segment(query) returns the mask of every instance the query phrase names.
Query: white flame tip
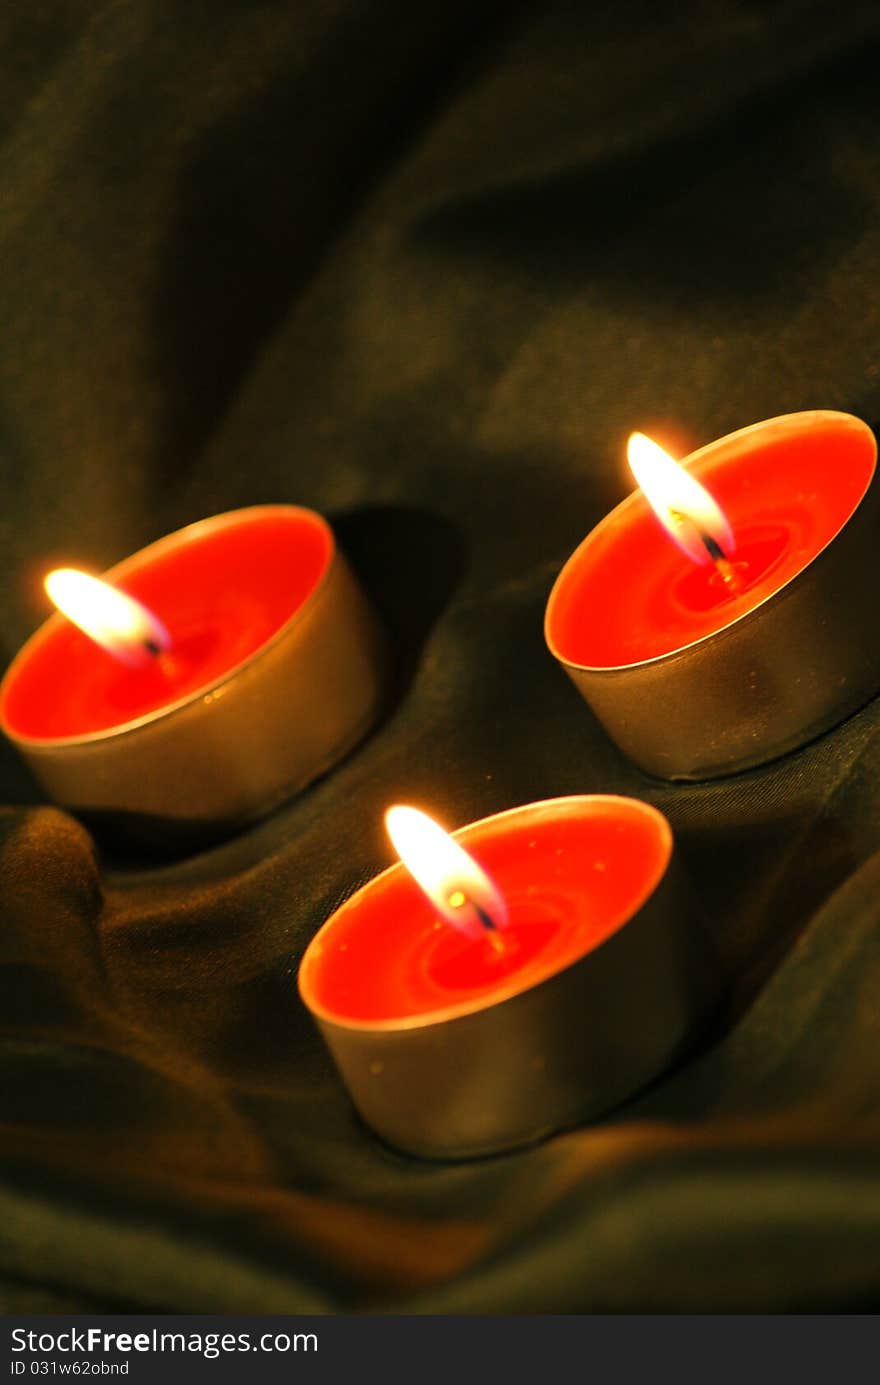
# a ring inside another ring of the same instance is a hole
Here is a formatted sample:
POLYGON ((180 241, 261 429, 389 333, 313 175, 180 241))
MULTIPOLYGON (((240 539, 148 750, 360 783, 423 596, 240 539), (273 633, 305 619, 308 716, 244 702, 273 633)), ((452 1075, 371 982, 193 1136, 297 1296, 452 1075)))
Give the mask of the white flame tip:
POLYGON ((395 804, 385 812, 386 829, 403 863, 443 919, 468 936, 481 937, 484 931, 479 915, 484 914, 495 928, 502 928, 508 923, 508 911, 503 897, 489 877, 463 847, 425 812, 407 805, 395 804), (460 893, 474 907, 469 909, 452 903, 453 896, 460 893))
POLYGON ((662 525, 679 548, 696 563, 704 566, 711 560, 702 535, 708 535, 719 546, 726 557, 732 556, 736 547, 734 535, 726 515, 706 488, 683 466, 677 462, 657 443, 646 434, 636 431, 629 435, 627 443, 627 457, 634 476, 642 492, 662 525))
POLYGON ((95 642, 121 662, 133 666, 146 665, 152 661, 154 651, 167 651, 171 644, 170 636, 161 621, 136 599, 101 579, 73 568, 57 568, 48 573, 44 579, 44 587, 49 597, 61 612, 95 642))

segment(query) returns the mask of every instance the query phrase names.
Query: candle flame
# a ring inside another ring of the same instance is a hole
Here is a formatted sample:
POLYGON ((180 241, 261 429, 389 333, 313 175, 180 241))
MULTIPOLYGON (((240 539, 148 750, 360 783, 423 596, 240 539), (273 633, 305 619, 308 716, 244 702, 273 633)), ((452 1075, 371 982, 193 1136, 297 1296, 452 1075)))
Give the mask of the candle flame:
POLYGON ((56 569, 48 574, 44 581, 46 592, 61 612, 116 659, 125 664, 134 667, 149 665, 156 656, 170 648, 171 642, 166 628, 147 608, 130 596, 100 579, 74 569, 56 569))
POLYGON ((679 548, 696 563, 705 565, 720 558, 729 559, 735 551, 735 537, 726 516, 709 492, 683 467, 652 439, 639 432, 634 432, 628 440, 627 449, 628 460, 635 479, 658 518, 679 548))
POLYGON ((402 861, 444 920, 469 937, 478 938, 492 930, 504 928, 508 922, 508 911, 503 897, 490 878, 465 850, 428 815, 410 806, 396 805, 388 809, 385 819, 387 831, 402 861))

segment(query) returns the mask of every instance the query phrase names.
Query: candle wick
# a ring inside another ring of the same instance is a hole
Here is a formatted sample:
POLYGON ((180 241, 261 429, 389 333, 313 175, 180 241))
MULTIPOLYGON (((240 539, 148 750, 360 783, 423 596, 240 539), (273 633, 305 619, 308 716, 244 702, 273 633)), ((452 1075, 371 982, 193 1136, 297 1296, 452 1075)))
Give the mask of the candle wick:
POLYGON ((718 542, 708 533, 701 529, 699 531, 701 540, 710 557, 715 563, 727 561, 726 555, 718 542))
POLYGON ((165 674, 169 673, 171 669, 168 657, 170 652, 169 648, 152 637, 147 637, 140 641, 141 647, 149 657, 146 667, 152 667, 165 674))
POLYGON ((735 594, 740 588, 740 579, 735 567, 717 540, 697 523, 691 516, 678 510, 671 510, 670 514, 677 525, 682 526, 686 521, 693 525, 718 575, 730 592, 735 594))
POLYGON ((699 529, 700 538, 721 579, 732 593, 738 591, 740 587, 740 580, 734 565, 714 537, 703 530, 699 529))
POLYGON ((485 935, 494 950, 499 953, 505 950, 502 937, 495 922, 490 913, 468 895, 464 890, 457 888, 448 895, 448 904, 456 910, 470 907, 485 931, 485 935))

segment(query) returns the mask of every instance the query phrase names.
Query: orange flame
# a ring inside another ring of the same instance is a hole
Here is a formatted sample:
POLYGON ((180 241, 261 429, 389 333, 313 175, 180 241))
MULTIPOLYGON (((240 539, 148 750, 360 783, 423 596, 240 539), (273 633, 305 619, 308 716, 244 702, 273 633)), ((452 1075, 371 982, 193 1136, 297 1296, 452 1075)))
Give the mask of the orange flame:
POLYGON ((170 648, 171 642, 166 628, 147 608, 130 596, 100 579, 74 569, 55 569, 46 576, 44 585, 49 597, 64 615, 120 662, 135 667, 149 665, 156 656, 170 648))
POLYGON ((694 562, 704 565, 713 560, 712 543, 716 544, 722 558, 730 558, 736 549, 735 538, 726 516, 709 492, 683 467, 676 462, 666 451, 644 434, 636 432, 630 436, 627 446, 628 461, 637 483, 662 524, 679 548, 694 562))
POLYGON ((444 920, 473 939, 485 935, 485 930, 505 928, 509 920, 505 900, 490 878, 465 850, 428 815, 410 806, 396 805, 387 810, 385 819, 387 831, 402 861, 444 920))

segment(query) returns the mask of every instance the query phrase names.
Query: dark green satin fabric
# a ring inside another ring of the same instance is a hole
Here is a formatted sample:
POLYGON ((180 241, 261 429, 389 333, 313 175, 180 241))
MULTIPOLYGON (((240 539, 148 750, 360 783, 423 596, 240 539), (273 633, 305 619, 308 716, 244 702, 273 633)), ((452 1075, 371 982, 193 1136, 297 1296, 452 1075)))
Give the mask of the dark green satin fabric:
POLYGON ((102 567, 179 524, 245 503, 292 500, 325 511, 387 623, 396 653, 397 693, 384 723, 340 768, 282 812, 226 845, 173 862, 120 863, 39 795, 10 749, 3 747, 0 894, 0 1304, 19 1310, 511 1312, 868 1309, 880 1305, 880 714, 876 703, 800 754, 728 782, 679 788, 646 780, 611 746, 543 646, 542 611, 555 573, 577 540, 628 488, 622 446, 630 428, 661 428, 682 450, 765 416, 808 407, 844 407, 876 423, 880 398, 880 113, 876 94, 880 17, 872 4, 760 3, 503 6, 368 4, 358 0, 7 4, 1 18, 0 522, 3 539, 2 638, 8 656, 42 616, 37 579, 49 561, 102 567), (710 1045, 612 1117, 515 1155, 451 1167, 398 1157, 359 1126, 294 988, 301 950, 334 904, 388 861, 380 814, 391 798, 420 801, 451 826, 530 799, 591 790, 640 794, 668 813, 723 955, 731 1002, 710 1045))

